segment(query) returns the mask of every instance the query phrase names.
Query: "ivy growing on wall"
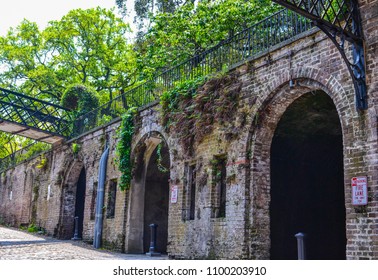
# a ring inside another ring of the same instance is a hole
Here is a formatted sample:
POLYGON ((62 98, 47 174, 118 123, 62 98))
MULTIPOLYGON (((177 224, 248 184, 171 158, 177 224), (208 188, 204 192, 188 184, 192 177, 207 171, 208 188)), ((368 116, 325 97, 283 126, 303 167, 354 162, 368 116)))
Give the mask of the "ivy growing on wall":
POLYGON ((163 162, 163 158, 161 152, 162 149, 164 144, 163 143, 165 142, 160 142, 162 143, 159 143, 156 149, 157 159, 157 167, 159 171, 165 173, 169 171, 169 168, 165 166, 164 166, 163 162))
POLYGON ((230 125, 235 118, 235 114, 238 105, 239 95, 241 84, 235 72, 229 73, 219 73, 215 76, 205 77, 201 77, 183 82, 173 89, 163 94, 160 100, 162 111, 162 122, 166 130, 176 135, 187 153, 191 153, 191 149, 195 143, 200 143, 205 136, 212 132, 215 122, 226 127, 230 125))
MULTIPOLYGON (((186 152, 190 153, 194 143, 199 143, 205 135, 209 134, 213 130, 215 122, 225 126, 232 126, 238 104, 239 95, 241 84, 235 73, 221 74, 216 76, 206 77, 199 77, 189 80, 184 81, 171 90, 163 93, 160 99, 162 123, 166 130, 171 133, 176 135, 179 139, 186 152)), ((136 112, 136 108, 131 108, 122 117, 121 125, 118 131, 118 143, 116 147, 116 161, 121 174, 119 185, 121 190, 129 189, 132 176, 133 164, 131 161, 131 149, 132 139, 134 132, 134 117, 136 112)), ((170 170, 162 164, 162 144, 159 144, 156 151, 157 155, 157 163, 158 167, 161 172, 167 172, 170 170)))
POLYGON ((137 111, 137 108, 130 108, 126 113, 122 115, 122 119, 120 127, 117 134, 119 140, 116 147, 116 162, 121 173, 120 181, 119 182, 119 186, 121 190, 126 190, 130 188, 130 183, 132 176, 132 171, 133 165, 131 159, 131 149, 132 139, 134 132, 134 116, 137 111))

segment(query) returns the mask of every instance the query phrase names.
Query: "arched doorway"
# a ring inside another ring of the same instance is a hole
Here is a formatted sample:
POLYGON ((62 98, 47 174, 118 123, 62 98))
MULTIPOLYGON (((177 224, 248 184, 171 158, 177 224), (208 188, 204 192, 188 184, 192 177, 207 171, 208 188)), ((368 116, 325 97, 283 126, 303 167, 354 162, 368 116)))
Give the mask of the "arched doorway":
POLYGON ((155 149, 152 154, 148 164, 145 181, 144 214, 144 233, 143 238, 144 242, 144 252, 148 252, 150 245, 150 224, 154 224, 158 225, 157 232, 156 250, 161 253, 167 253, 168 225, 168 214, 169 192, 169 155, 167 145, 164 145, 162 141, 155 149))
POLYGON ((54 233, 54 235, 61 239, 71 239, 74 235, 74 218, 77 211, 76 206, 77 196, 81 196, 76 193, 84 191, 84 197, 81 202, 84 203, 85 193, 85 171, 83 162, 75 160, 68 169, 66 174, 64 176, 65 179, 62 184, 61 201, 61 205, 59 219, 59 224, 54 233))
POLYGON ((343 158, 343 144, 341 126, 336 108, 331 98, 322 91, 314 91, 300 97, 291 104, 281 118, 275 131, 271 147, 271 173, 270 234, 271 246, 270 253, 271 259, 297 259, 297 245, 294 235, 299 232, 306 233, 306 254, 308 259, 345 259, 346 245, 344 189, 343 158))
POLYGON ((167 253, 169 196, 170 160, 169 149, 167 144, 160 133, 156 132, 152 132, 140 139, 133 152, 134 159, 134 169, 132 182, 130 192, 130 200, 125 248, 127 253, 145 253, 149 251, 150 241, 150 224, 157 224, 157 242, 156 251, 162 253, 167 253))
POLYGON ((77 184, 76 194, 75 205, 75 212, 74 217, 78 217, 78 238, 82 238, 83 227, 84 215, 85 202, 86 186, 86 175, 85 168, 82 168, 79 177, 77 184))

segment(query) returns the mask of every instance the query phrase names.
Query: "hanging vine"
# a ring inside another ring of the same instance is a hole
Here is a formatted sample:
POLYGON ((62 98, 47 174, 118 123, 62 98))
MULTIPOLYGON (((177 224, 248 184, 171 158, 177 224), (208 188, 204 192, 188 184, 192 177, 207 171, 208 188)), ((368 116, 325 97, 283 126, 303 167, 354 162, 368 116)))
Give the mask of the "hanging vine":
POLYGON ((219 73, 215 76, 201 77, 191 80, 187 80, 161 96, 160 102, 162 109, 162 122, 168 132, 175 133, 187 153, 190 154, 192 148, 195 143, 200 143, 205 136, 212 132, 215 122, 225 127, 227 133, 231 135, 230 138, 238 134, 234 127, 235 113, 237 110, 242 82, 238 79, 238 75, 235 71, 230 73, 219 73))
POLYGON ((157 157, 157 166, 159 171, 165 173, 169 171, 169 169, 165 166, 163 164, 163 160, 161 152, 162 146, 163 148, 163 143, 161 143, 163 142, 159 143, 156 149, 157 157))
POLYGON ((134 116, 136 112, 136 108, 130 108, 122 117, 121 125, 118 131, 117 135, 119 140, 116 147, 116 162, 120 171, 121 171, 121 175, 120 179, 119 186, 121 190, 126 190, 130 188, 130 183, 132 176, 132 171, 133 165, 131 161, 131 145, 132 139, 134 132, 134 116))

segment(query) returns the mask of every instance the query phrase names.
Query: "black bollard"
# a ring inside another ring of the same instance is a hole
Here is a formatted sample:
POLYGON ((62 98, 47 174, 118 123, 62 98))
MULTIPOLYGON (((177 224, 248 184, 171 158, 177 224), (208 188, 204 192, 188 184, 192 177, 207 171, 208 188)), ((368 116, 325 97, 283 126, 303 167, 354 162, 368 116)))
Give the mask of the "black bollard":
POLYGON ((150 224, 151 234, 151 238, 149 252, 145 254, 151 257, 157 256, 161 256, 161 254, 155 251, 156 245, 157 229, 158 225, 154 224, 150 224))
POLYGON ((78 223, 79 217, 77 216, 73 219, 75 220, 74 223, 75 223, 74 236, 72 239, 73 240, 81 240, 81 238, 79 238, 79 234, 78 223))
POLYGON ((305 234, 300 232, 295 235, 295 236, 297 239, 298 256, 298 260, 305 260, 306 258, 305 246, 304 242, 305 234))

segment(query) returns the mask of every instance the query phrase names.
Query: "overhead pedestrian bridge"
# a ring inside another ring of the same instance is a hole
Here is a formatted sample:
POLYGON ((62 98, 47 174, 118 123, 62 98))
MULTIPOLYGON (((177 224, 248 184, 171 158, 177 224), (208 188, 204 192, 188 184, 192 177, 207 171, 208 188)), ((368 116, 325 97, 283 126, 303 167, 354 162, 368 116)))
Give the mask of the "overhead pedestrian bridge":
POLYGON ((69 110, 63 107, 19 93, 5 89, 0 88, 0 130, 6 132, 34 139, 40 141, 52 144, 56 143, 70 136, 70 134, 72 123, 72 118, 69 110))

